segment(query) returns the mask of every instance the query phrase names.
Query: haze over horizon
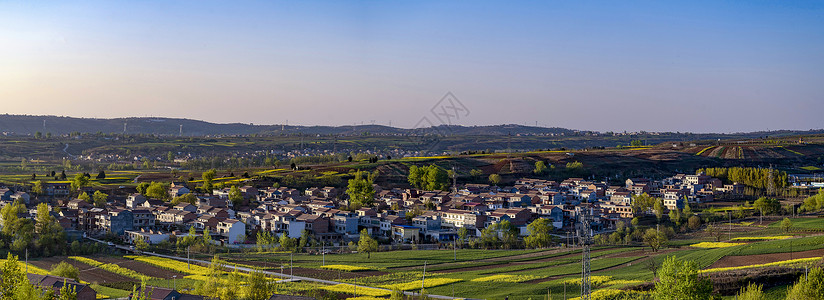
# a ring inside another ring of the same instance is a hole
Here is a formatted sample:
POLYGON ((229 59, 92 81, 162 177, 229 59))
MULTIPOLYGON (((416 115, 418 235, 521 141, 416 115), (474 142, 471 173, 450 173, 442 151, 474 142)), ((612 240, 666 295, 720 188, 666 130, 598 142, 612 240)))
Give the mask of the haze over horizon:
POLYGON ((822 128, 821 115, 824 104, 824 2, 765 3, 704 1, 615 3, 611 2, 553 2, 544 3, 474 2, 470 4, 431 2, 380 3, 370 2, 243 2, 239 5, 208 1, 193 3, 150 1, 136 2, 68 1, 0 1, 0 102, 4 113, 108 118, 149 116, 186 118, 221 123, 327 125, 378 124, 411 129, 424 117, 438 125, 430 110, 448 92, 452 92, 470 113, 451 123, 461 125, 519 124, 601 131, 746 132, 768 130, 822 128))

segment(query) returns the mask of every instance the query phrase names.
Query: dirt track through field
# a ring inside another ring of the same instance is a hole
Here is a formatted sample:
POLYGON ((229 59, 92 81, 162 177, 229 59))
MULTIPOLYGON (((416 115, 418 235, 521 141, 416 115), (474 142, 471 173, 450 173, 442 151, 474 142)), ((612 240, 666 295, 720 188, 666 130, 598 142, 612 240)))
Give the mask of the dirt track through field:
POLYGON ((130 269, 142 274, 153 277, 167 279, 172 279, 174 275, 181 279, 187 274, 160 268, 143 262, 127 259, 114 257, 97 257, 94 259, 102 262, 115 264, 125 268, 130 269))
POLYGON ((734 267, 768 263, 793 259, 820 257, 824 256, 824 249, 814 249, 816 250, 802 251, 790 253, 781 253, 765 254, 741 256, 725 256, 714 263, 708 268, 734 267))

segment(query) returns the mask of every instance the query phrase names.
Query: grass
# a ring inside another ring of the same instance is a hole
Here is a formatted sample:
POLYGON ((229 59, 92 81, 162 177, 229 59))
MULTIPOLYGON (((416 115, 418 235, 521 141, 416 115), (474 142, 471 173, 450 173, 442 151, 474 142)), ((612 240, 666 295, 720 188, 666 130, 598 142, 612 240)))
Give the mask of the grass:
POLYGON ((782 236, 766 236, 746 237, 737 237, 732 239, 732 241, 750 241, 771 240, 778 240, 792 238, 793 236, 784 235, 782 236))
POLYGON ((476 282, 504 282, 515 283, 533 280, 540 277, 529 275, 518 275, 500 274, 498 275, 494 275, 472 279, 471 281, 476 282))
POLYGON ((97 292, 98 299, 110 299, 123 298, 127 297, 132 292, 108 287, 96 284, 92 284, 90 287, 97 292))

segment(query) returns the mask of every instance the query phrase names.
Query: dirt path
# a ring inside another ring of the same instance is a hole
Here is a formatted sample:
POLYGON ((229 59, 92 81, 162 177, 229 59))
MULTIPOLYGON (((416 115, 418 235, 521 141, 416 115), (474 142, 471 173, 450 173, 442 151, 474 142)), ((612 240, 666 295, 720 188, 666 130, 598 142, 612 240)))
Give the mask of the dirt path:
POLYGON ((711 265, 709 268, 733 267, 767 263, 792 259, 819 257, 824 256, 824 249, 814 249, 816 250, 801 251, 789 253, 781 253, 765 254, 741 256, 727 256, 723 257, 711 265))

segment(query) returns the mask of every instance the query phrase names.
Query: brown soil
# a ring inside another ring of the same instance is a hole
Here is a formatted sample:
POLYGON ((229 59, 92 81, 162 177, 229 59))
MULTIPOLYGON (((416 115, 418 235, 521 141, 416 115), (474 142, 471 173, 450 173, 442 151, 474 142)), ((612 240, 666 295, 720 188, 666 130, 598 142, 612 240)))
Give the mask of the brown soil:
POLYGON ((112 263, 128 269, 130 269, 145 275, 158 278, 170 279, 174 276, 181 278, 187 274, 160 268, 146 263, 128 259, 113 257, 97 257, 96 260, 107 263, 112 263))
POLYGON ((45 258, 35 261, 30 261, 30 263, 36 266, 47 270, 51 268, 52 265, 57 264, 62 261, 64 261, 78 268, 79 272, 79 280, 94 283, 119 282, 129 281, 127 282, 138 282, 134 279, 123 276, 104 270, 64 257, 51 257, 49 258, 45 258))
POLYGON ((817 250, 802 251, 790 253, 778 253, 741 256, 726 256, 712 264, 709 268, 733 267, 767 263, 792 259, 819 257, 824 256, 824 249, 815 249, 817 250))

